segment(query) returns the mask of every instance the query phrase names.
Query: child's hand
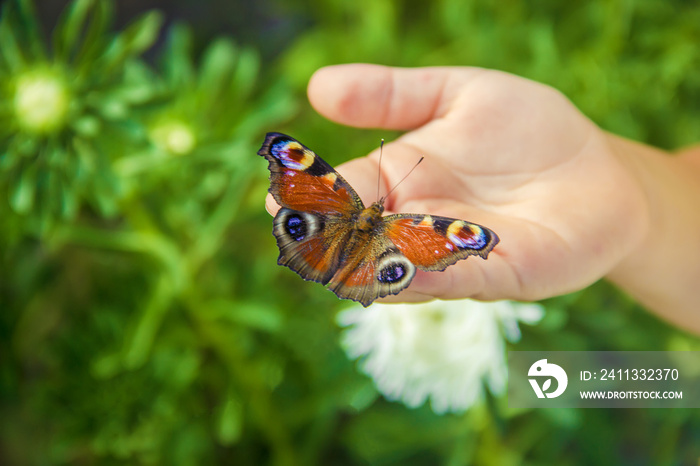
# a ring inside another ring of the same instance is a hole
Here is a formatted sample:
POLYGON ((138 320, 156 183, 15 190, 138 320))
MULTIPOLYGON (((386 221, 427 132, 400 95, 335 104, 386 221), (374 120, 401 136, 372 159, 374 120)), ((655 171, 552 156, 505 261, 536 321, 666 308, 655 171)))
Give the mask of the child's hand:
MULTIPOLYGON (((593 124, 556 90, 506 73, 473 68, 429 68, 407 69, 355 64, 323 68, 312 77, 308 91, 311 103, 323 116, 350 126, 407 130, 402 137, 385 145, 381 171, 381 195, 385 194, 425 155, 425 161, 388 197, 386 211, 442 215, 472 221, 493 229, 502 239, 486 261, 474 258, 459 262, 440 273, 419 272, 407 290, 387 300, 401 301, 440 298, 459 298, 536 300, 578 290, 606 276, 664 318, 700 333, 700 149, 692 150, 679 157, 606 133, 593 124)), ((353 160, 337 168, 368 204, 376 200, 378 150, 366 157, 353 160)), ((272 213, 277 209, 270 195, 267 206, 272 213)))
MULTIPOLYGON (((401 69, 367 65, 348 65, 325 68, 316 73, 308 86, 311 104, 324 116, 346 125, 408 130, 402 137, 385 145, 382 166, 382 195, 395 185, 422 155, 426 160, 389 196, 386 209, 392 212, 427 213, 464 219, 490 227, 502 238, 486 262, 476 258, 458 262, 443 273, 419 273, 409 288, 392 300, 421 300, 429 297, 532 300, 561 294, 585 287, 608 273, 645 238, 649 228, 649 216, 642 190, 616 154, 610 148, 608 136, 577 111, 571 103, 554 89, 503 73, 471 68, 441 68, 401 69)), ((376 199, 377 150, 367 158, 354 159, 338 169, 368 204, 376 199)))

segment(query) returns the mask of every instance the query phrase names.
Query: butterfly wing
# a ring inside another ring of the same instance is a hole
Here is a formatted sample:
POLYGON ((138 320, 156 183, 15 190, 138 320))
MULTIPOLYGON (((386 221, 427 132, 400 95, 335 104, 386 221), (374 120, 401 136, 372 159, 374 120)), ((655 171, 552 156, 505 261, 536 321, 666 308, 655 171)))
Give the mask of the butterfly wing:
POLYGON ((475 254, 485 259, 499 241, 498 236, 490 229, 466 221, 444 217, 425 215, 398 214, 383 217, 375 230, 369 233, 358 232, 345 240, 348 257, 339 261, 339 267, 329 281, 329 288, 340 297, 356 300, 366 307, 378 298, 396 294, 408 287, 415 275, 416 268, 428 271, 441 271, 460 260, 475 254))
POLYGON ((345 244, 350 233, 350 229, 344 224, 342 216, 329 216, 323 217, 317 214, 282 208, 278 212, 273 221, 273 231, 280 253, 278 264, 286 266, 296 272, 304 279, 321 283, 325 285, 331 280, 341 261, 341 245, 345 244))
POLYGON ((408 286, 414 277, 416 269, 409 259, 398 250, 385 235, 374 232, 367 233, 361 232, 355 232, 348 242, 346 248, 349 253, 342 261, 340 266, 329 282, 329 287, 338 297, 351 299, 361 303, 365 307, 377 299, 385 296, 397 294, 408 286))
POLYGON ((269 190, 279 205, 298 211, 317 214, 322 217, 330 215, 346 215, 364 208, 362 201, 352 187, 326 162, 294 138, 280 133, 268 133, 258 154, 266 158, 269 162, 270 178, 270 186, 269 190))
POLYGON ((288 267, 307 280, 328 284, 341 264, 344 248, 352 230, 352 217, 364 207, 359 197, 350 185, 325 161, 294 138, 280 133, 268 133, 258 153, 269 161, 270 179, 269 191, 282 207, 275 217, 272 228, 280 251, 278 263, 288 267))
POLYGON ((315 214, 282 208, 275 217, 273 230, 280 252, 278 263, 290 268, 299 274, 302 278, 324 284, 340 298, 356 300, 366 307, 378 298, 398 293, 409 285, 415 273, 415 267, 392 243, 386 236, 377 231, 361 231, 348 227, 349 221, 338 216, 330 216, 323 218, 315 214))
POLYGON ((500 238, 491 230, 482 226, 462 220, 444 217, 427 215, 398 214, 384 217, 385 226, 384 230, 387 237, 405 257, 421 270, 432 271, 441 271, 460 260, 475 255, 486 259, 491 250, 498 244, 500 238))

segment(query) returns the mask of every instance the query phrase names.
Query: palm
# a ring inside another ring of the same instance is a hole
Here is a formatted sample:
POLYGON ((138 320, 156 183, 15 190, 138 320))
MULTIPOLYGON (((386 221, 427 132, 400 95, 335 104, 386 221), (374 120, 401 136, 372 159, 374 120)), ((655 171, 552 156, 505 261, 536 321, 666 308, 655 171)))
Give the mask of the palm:
MULTIPOLYGON (((445 298, 472 297, 484 299, 537 299, 578 289, 602 277, 624 256, 636 239, 623 236, 638 219, 627 217, 631 204, 641 202, 641 193, 626 174, 609 145, 609 137, 580 114, 564 97, 549 88, 501 73, 469 69, 423 69, 417 79, 425 86, 401 90, 400 79, 416 80, 416 76, 386 76, 387 68, 370 67, 378 72, 327 69, 313 79, 309 91, 312 103, 323 114, 335 120, 356 126, 413 129, 384 148, 382 167, 383 192, 394 186, 422 155, 427 160, 394 190, 387 202, 387 211, 437 214, 465 219, 488 226, 499 234, 501 242, 485 262, 478 259, 462 261, 442 273, 423 273, 417 276, 410 288, 395 299, 406 300, 437 296, 445 298), (383 101, 372 86, 378 83, 385 87, 389 78, 393 87, 383 101), (337 91, 344 84, 346 92, 337 91)), ((339 167, 339 171, 356 188, 363 199, 371 202, 376 195, 375 179, 377 152, 366 158, 356 159, 339 167)))

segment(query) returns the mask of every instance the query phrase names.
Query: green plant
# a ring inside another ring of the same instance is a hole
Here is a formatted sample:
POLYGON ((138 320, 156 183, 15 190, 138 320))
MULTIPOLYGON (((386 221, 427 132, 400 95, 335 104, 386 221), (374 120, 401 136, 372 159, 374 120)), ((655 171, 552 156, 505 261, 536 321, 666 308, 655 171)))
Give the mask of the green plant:
POLYGON ((2 202, 6 215, 20 215, 25 226, 34 231, 46 231, 58 220, 75 218, 82 204, 86 203, 102 215, 115 215, 121 193, 120 181, 112 169, 112 162, 143 143, 143 136, 136 125, 131 124, 130 113, 134 107, 145 104, 155 96, 143 68, 135 59, 156 40, 161 21, 158 12, 147 13, 121 33, 112 36, 108 31, 111 3, 87 0, 74 2, 64 13, 56 26, 50 48, 44 46, 30 1, 11 1, 4 6, 0 26, 0 77, 3 106, 0 110, 0 140, 3 144, 0 162, 0 190, 9 202, 10 212, 2 202))
MULTIPOLYGON (((274 62, 261 63, 255 50, 224 38, 213 40, 196 58, 193 33, 183 24, 161 31, 162 12, 147 12, 121 31, 111 31, 115 1, 73 0, 64 11, 48 41, 42 40, 31 0, 7 0, 0 16, 0 464, 349 464, 692 464, 700 454, 700 420, 694 411, 604 410, 512 411, 504 398, 488 397, 464 414, 438 416, 427 405, 416 409, 382 399, 371 380, 360 373, 340 348, 335 313, 346 304, 276 264, 277 253, 263 201, 268 186, 266 162, 255 154, 266 131, 283 130, 313 145, 334 164, 367 153, 392 134, 338 127, 298 104, 310 74, 324 64, 357 61, 406 66, 434 65, 485 66, 513 72, 558 87, 602 127, 668 148, 699 140, 697 7, 683 2, 556 2, 382 0, 281 2, 270 9, 275 21, 296 22, 298 33, 274 62)), ((547 312, 539 325, 525 328, 517 350, 699 350, 698 340, 656 319, 603 281, 583 291, 542 302, 547 312)), ((216 10, 213 0, 196 3, 203 10, 216 10)))

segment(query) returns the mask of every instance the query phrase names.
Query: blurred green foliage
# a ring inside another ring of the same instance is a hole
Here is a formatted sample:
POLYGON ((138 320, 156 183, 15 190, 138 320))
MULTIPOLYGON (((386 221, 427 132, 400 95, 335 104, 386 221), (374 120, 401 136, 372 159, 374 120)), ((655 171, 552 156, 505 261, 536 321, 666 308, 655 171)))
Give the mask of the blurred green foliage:
MULTIPOLYGON (((119 32, 110 27, 116 4, 105 0, 73 0, 45 39, 30 0, 8 0, 3 7, 0 28, 0 463, 9 465, 72 464, 448 464, 694 464, 700 456, 700 415, 690 410, 546 410, 511 412, 503 399, 492 399, 461 416, 436 416, 426 407, 414 410, 380 399, 369 380, 357 372, 339 348, 333 314, 344 305, 320 287, 303 284, 288 270, 278 267, 270 219, 262 207, 267 185, 266 163, 254 154, 267 130, 284 130, 313 145, 333 163, 369 152, 386 133, 341 128, 318 117, 303 102, 303 90, 313 70, 326 64, 360 61, 404 66, 467 65, 501 69, 555 86, 604 129, 669 149, 700 141, 700 27, 700 5, 679 1, 559 1, 372 0, 269 3, 268 18, 255 18, 272 39, 277 27, 296 32, 275 58, 262 64, 255 50, 224 38, 199 37, 209 45, 195 54, 190 29, 183 24, 160 27, 169 10, 144 13, 119 32), (49 113, 23 114, 32 105, 17 97, 23 88, 37 84, 52 103, 49 113), (147 61, 141 55, 148 50, 157 58, 147 61)), ((659 321, 603 282, 584 291, 544 302, 548 312, 540 326, 525 328, 519 349, 594 350, 699 350, 699 341, 659 321)), ((217 1, 194 3, 216 14, 217 1)))

